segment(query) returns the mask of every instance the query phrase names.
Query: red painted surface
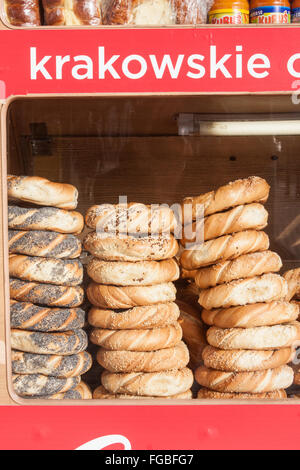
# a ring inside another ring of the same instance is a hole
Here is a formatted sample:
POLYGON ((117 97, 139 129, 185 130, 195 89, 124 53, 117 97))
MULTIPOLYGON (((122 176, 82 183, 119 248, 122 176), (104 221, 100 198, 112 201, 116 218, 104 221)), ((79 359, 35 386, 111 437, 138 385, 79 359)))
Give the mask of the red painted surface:
MULTIPOLYGON (((179 450, 204 449, 299 449, 300 406, 296 405, 287 406, 275 405, 231 405, 225 406, 212 405, 208 406, 183 406, 111 407, 104 406, 78 407, 4 407, 0 409, 1 424, 0 435, 0 449, 74 449, 85 443, 102 436, 120 434, 129 440, 133 450, 148 450, 175 449, 179 450)), ((123 449, 120 444, 108 448, 123 449)))

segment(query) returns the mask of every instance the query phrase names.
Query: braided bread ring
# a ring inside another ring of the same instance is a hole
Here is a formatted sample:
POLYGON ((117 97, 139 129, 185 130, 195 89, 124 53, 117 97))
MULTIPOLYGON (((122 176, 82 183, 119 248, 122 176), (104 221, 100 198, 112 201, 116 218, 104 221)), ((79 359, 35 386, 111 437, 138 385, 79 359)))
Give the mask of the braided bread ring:
POLYGON ((287 393, 283 390, 276 390, 272 392, 260 393, 225 393, 213 391, 208 389, 203 388, 198 391, 198 399, 220 399, 218 400, 226 399, 247 400, 251 399, 255 400, 266 399, 270 400, 285 399, 287 398, 287 393))
POLYGON ((83 327, 85 323, 85 312, 79 308, 70 309, 54 308, 41 307, 31 303, 19 302, 12 300, 10 302, 10 327, 15 328, 32 331, 40 331, 44 332, 59 331, 66 331, 75 330, 83 327))
POLYGON ((214 326, 221 328, 250 328, 262 326, 269 326, 287 323, 297 320, 299 314, 299 310, 298 306, 292 303, 276 301, 268 303, 258 303, 249 305, 232 307, 227 309, 202 310, 202 319, 207 325, 214 326))
POLYGON ((278 254, 270 251, 266 251, 243 255, 233 260, 224 261, 215 265, 198 270, 195 277, 195 282, 198 287, 204 289, 236 280, 244 278, 249 278, 262 275, 262 274, 276 272, 280 270, 282 266, 282 261, 278 254))
POLYGON ((269 302, 284 299, 287 293, 287 283, 284 278, 276 274, 266 274, 262 276, 246 279, 242 279, 208 289, 202 290, 199 296, 199 302, 201 306, 208 310, 221 307, 224 308, 239 305, 251 304, 261 302, 269 302))
POLYGON ((22 254, 32 256, 61 259, 66 258, 72 259, 79 257, 81 253, 81 243, 74 235, 66 234, 60 234, 56 232, 34 231, 17 231, 9 230, 8 234, 9 242, 8 241, 9 252, 15 254, 22 254))
POLYGON ((125 309, 137 306, 143 306, 167 302, 173 302, 176 298, 176 289, 173 283, 158 284, 153 286, 134 286, 120 287, 111 285, 109 286, 97 284, 93 282, 87 287, 87 296, 92 305, 103 308, 118 309, 125 309))
POLYGON ((132 309, 123 311, 103 310, 94 307, 89 311, 88 320, 89 324, 95 327, 106 329, 120 330, 137 329, 146 329, 162 327, 175 323, 178 319, 180 314, 178 306, 173 302, 166 302, 153 305, 134 307, 132 309))
POLYGON ((226 235, 214 240, 210 240, 198 245, 194 245, 191 249, 184 250, 180 258, 180 263, 184 269, 191 270, 206 266, 223 261, 237 258, 244 254, 268 250, 269 246, 269 237, 265 232, 252 230, 246 230, 248 231, 239 232, 232 235, 226 235))
POLYGON ((286 272, 283 276, 286 280, 288 284, 288 293, 285 300, 290 301, 296 294, 300 294, 300 268, 296 269, 290 270, 286 272))
POLYGON ((88 209, 85 220, 88 227, 96 229, 98 233, 121 233, 132 234, 136 233, 141 234, 157 234, 174 232, 177 226, 177 221, 175 215, 171 209, 162 205, 151 206, 133 202, 128 204, 116 204, 118 205, 109 204, 95 205, 88 209))
POLYGON ((293 369, 285 365, 278 368, 263 371, 247 372, 225 372, 207 368, 202 366, 197 369, 195 373, 195 380, 201 385, 205 387, 219 392, 252 393, 262 393, 271 392, 287 388, 293 383, 293 369))
POLYGON ((282 366, 290 362, 294 356, 294 353, 291 348, 284 348, 277 350, 264 351, 246 350, 232 350, 228 351, 212 347, 213 346, 207 346, 203 351, 202 356, 204 361, 204 365, 208 368, 212 368, 217 370, 237 372, 246 371, 254 371, 272 369, 282 366))
POLYGON ((101 386, 94 390, 93 395, 93 399, 134 399, 134 400, 138 399, 142 399, 146 400, 153 399, 192 399, 192 394, 191 390, 171 396, 158 397, 152 396, 140 396, 134 395, 114 394, 110 393, 102 386, 101 386))
POLYGON ((82 288, 77 286, 73 287, 67 286, 59 286, 48 284, 30 282, 10 278, 10 298, 20 301, 29 302, 34 304, 36 303, 53 307, 65 307, 72 308, 77 307, 83 303, 84 296, 84 292, 82 288))
POLYGON ((10 229, 25 230, 39 230, 78 234, 82 232, 84 225, 84 220, 82 215, 78 212, 65 210, 51 207, 31 208, 26 208, 8 205, 8 226, 10 229))
POLYGON ((193 383, 193 373, 189 368, 178 369, 152 373, 140 373, 116 374, 105 371, 102 375, 101 380, 104 387, 109 393, 116 394, 123 394, 156 397, 165 397, 187 392, 191 387, 193 383))
POLYGON ((101 348, 97 354, 97 362, 105 369, 113 373, 123 372, 127 373, 132 372, 157 372, 172 369, 186 367, 189 361, 189 352, 186 346, 182 341, 175 346, 168 348, 146 352, 126 351, 111 351, 101 348))
POLYGON ((85 238, 83 243, 86 250, 96 257, 108 261, 126 261, 133 262, 147 260, 160 260, 169 259, 176 256, 179 248, 177 240, 172 235, 168 236, 150 237, 136 237, 132 236, 112 237, 108 235, 102 236, 94 232, 90 232, 85 238))
POLYGON ((94 281, 101 284, 111 284, 119 286, 151 285, 174 281, 178 279, 180 275, 180 272, 178 264, 175 259, 171 259, 160 261, 149 261, 127 262, 103 261, 95 258, 90 261, 87 267, 87 272, 90 278, 94 281))
POLYGON ((63 393, 73 389, 79 385, 81 378, 79 377, 65 378, 61 378, 39 375, 41 374, 24 375, 12 374, 12 381, 13 387, 16 393, 20 396, 30 396, 34 395, 43 396, 51 395, 55 393, 63 393))
POLYGON ((176 324, 160 328, 156 328, 149 330, 113 330, 95 329, 91 332, 90 339, 92 343, 100 346, 106 349, 116 351, 151 351, 175 346, 182 340, 182 330, 179 324, 175 323, 176 324))
POLYGON ((39 374, 52 376, 61 378, 76 377, 84 374, 92 367, 92 358, 90 354, 85 351, 78 354, 69 356, 47 355, 26 353, 12 350, 12 371, 16 374, 39 374))
POLYGON ((247 205, 238 206, 228 211, 215 214, 209 216, 192 223, 184 226, 184 233, 180 243, 185 246, 196 241, 196 234, 203 234, 203 240, 205 241, 217 238, 224 235, 251 229, 260 230, 264 229, 267 225, 268 219, 268 213, 262 204, 249 204, 247 205))
POLYGON ((217 348, 228 350, 240 349, 255 350, 269 350, 290 347, 294 345, 300 338, 300 327, 297 321, 291 324, 241 329, 242 328, 222 329, 212 326, 207 333, 207 340, 209 344, 217 348))
POLYGON ((58 285, 76 286, 82 283, 83 277, 83 266, 79 260, 65 260, 37 257, 31 257, 23 255, 17 255, 13 254, 9 256, 9 270, 10 276, 24 280, 48 283, 58 285))
POLYGON ((71 332, 50 333, 32 332, 22 330, 12 329, 11 332, 11 343, 12 349, 31 353, 42 354, 47 354, 64 355, 68 356, 80 353, 87 348, 88 342, 86 333, 81 329, 71 332))
MULTIPOLYGON (((67 392, 55 394, 43 397, 42 396, 43 399, 58 400, 87 400, 92 399, 92 393, 90 387, 85 383, 81 381, 80 383, 75 389, 67 391, 67 392)), ((41 397, 34 396, 36 397, 29 397, 32 398, 40 398, 41 400, 41 397)))
POLYGON ((244 179, 240 179, 229 183, 221 187, 217 190, 195 197, 188 197, 183 200, 183 205, 188 204, 192 204, 192 218, 195 220, 202 216, 203 210, 204 208, 204 215, 214 214, 239 205, 255 202, 265 203, 267 200, 269 195, 270 187, 266 181, 259 177, 254 176, 244 179))

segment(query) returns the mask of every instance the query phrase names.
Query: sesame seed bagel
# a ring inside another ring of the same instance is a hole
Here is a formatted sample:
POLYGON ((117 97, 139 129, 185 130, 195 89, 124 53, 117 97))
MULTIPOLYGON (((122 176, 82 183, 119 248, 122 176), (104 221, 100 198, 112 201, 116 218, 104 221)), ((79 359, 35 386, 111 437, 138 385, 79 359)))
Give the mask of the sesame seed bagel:
POLYGON ((174 281, 179 278, 180 272, 178 264, 175 259, 171 259, 160 261, 143 261, 133 262, 104 261, 94 258, 89 263, 87 267, 87 272, 90 278, 94 281, 101 284, 111 284, 119 286, 136 286, 151 285, 174 281))
POLYGON ((176 289, 173 283, 170 282, 151 286, 124 286, 103 285, 92 282, 87 289, 87 296, 92 305, 103 308, 118 309, 125 309, 137 306, 143 306, 161 303, 164 302, 173 302, 176 298, 176 289))
POLYGON ((82 283, 83 277, 83 266, 79 260, 65 260, 40 257, 32 257, 21 255, 11 254, 9 257, 9 272, 10 276, 29 281, 48 283, 58 285, 76 286, 82 283))
POLYGON ((203 388, 198 391, 198 399, 218 399, 220 400, 225 399, 248 400, 250 399, 255 400, 266 400, 264 399, 273 400, 286 399, 288 394, 283 390, 276 390, 272 392, 260 393, 223 393, 203 388))
POLYGON ((166 326, 173 324, 178 320, 180 313, 178 306, 173 302, 166 302, 145 306, 133 307, 132 309, 120 311, 106 310, 94 307, 89 311, 88 318, 89 325, 99 328, 116 330, 123 329, 147 329, 166 326))
POLYGON ((105 371, 101 377, 102 384, 109 393, 116 394, 120 394, 156 397, 165 397, 187 392, 191 387, 193 383, 193 373, 189 368, 178 369, 152 373, 124 373, 118 374, 105 371))
POLYGON ((212 347, 213 346, 207 346, 202 353, 204 364, 207 368, 212 368, 217 370, 237 372, 246 371, 254 371, 272 369, 279 367, 288 363, 292 360, 294 353, 291 348, 284 348, 277 350, 264 351, 250 350, 232 350, 228 351, 212 347))
POLYGON ((72 259, 80 257, 81 252, 81 243, 76 236, 69 234, 61 234, 56 232, 44 231, 26 231, 8 230, 8 242, 9 252, 15 254, 20 254, 32 256, 61 259, 66 258, 72 259))
POLYGON ((54 333, 32 332, 23 330, 13 329, 11 331, 11 343, 12 349, 25 352, 40 354, 48 354, 65 355, 67 356, 80 353, 87 348, 88 342, 86 333, 80 329, 74 331, 54 333))
POLYGON ((111 351, 101 348, 97 354, 97 361, 103 368, 111 372, 117 373, 122 372, 128 373, 131 372, 157 372, 172 369, 186 367, 189 361, 189 353, 188 349, 184 343, 180 342, 176 346, 168 348, 146 352, 126 351, 111 351))
POLYGON ((66 331, 75 330, 83 327, 85 323, 85 313, 82 309, 78 308, 69 309, 41 307, 27 302, 18 302, 14 300, 10 300, 10 327, 15 328, 32 331, 52 332, 53 331, 66 331))
POLYGON ((10 298, 19 301, 29 302, 35 304, 46 305, 52 307, 65 307, 72 308, 80 306, 83 302, 84 298, 84 292, 82 288, 78 286, 58 286, 50 284, 38 283, 26 281, 10 278, 9 285, 10 283, 10 298))
POLYGON ((204 211, 204 215, 215 214, 213 213, 221 212, 229 208, 244 204, 255 202, 265 203, 267 200, 269 195, 270 187, 264 179, 256 176, 252 176, 245 179, 240 179, 222 186, 218 189, 195 197, 188 197, 183 200, 183 205, 188 204, 192 205, 192 216, 193 220, 203 216, 203 209, 204 211))
POLYGON ((233 260, 229 260, 216 264, 212 266, 203 268, 198 270, 195 276, 195 283, 199 288, 204 289, 236 280, 244 278, 249 278, 262 275, 262 274, 276 272, 280 270, 282 266, 281 258, 276 253, 269 251, 263 251, 265 252, 260 252, 243 255, 233 260))
POLYGON ((284 278, 277 274, 267 274, 247 279, 241 279, 200 291, 199 302, 201 306, 208 310, 221 307, 224 308, 240 305, 252 304, 260 302, 269 302, 284 299, 287 293, 287 283, 284 278))
POLYGON ((16 374, 39 374, 63 378, 74 377, 79 376, 87 372, 92 367, 92 356, 86 351, 73 355, 65 356, 26 353, 13 350, 12 353, 12 371, 16 374))
POLYGON ((88 209, 85 219, 87 226, 93 229, 96 229, 98 233, 108 233, 143 234, 157 234, 174 232, 177 226, 177 221, 174 212, 166 206, 162 205, 154 205, 152 206, 134 202, 126 204, 116 204, 118 205, 109 204, 95 205, 88 209))
POLYGON ((296 269, 290 270, 286 272, 283 276, 286 280, 288 284, 288 293, 285 300, 289 301, 296 295, 300 295, 300 268, 296 269))
POLYGON ((95 344, 109 350, 118 351, 151 351, 175 346, 182 340, 182 330, 179 324, 175 323, 174 325, 170 325, 165 327, 146 330, 115 330, 93 329, 90 335, 90 341, 95 344))
POLYGON ((268 213, 262 204, 249 204, 239 206, 227 211, 211 215, 190 224, 185 224, 183 236, 180 243, 184 246, 193 243, 197 240, 197 235, 201 234, 202 241, 205 241, 217 238, 229 234, 251 229, 260 230, 264 229, 267 225, 268 217, 268 213))
POLYGON ((298 321, 290 324, 261 327, 243 329, 243 328, 222 329, 215 327, 210 328, 207 333, 207 340, 209 344, 217 348, 228 350, 238 349, 269 350, 290 347, 294 345, 300 338, 300 329, 298 321))
POLYGON ((247 372, 227 372, 210 369, 204 366, 198 368, 195 373, 195 378, 198 383, 204 387, 218 392, 241 393, 261 393, 272 392, 287 388, 293 383, 293 369, 285 365, 278 368, 263 371, 247 372))
POLYGON ((265 232, 253 230, 247 230, 230 235, 225 235, 216 239, 210 240, 200 244, 195 244, 192 248, 183 251, 180 258, 180 263, 184 269, 192 270, 207 266, 227 260, 231 260, 239 257, 244 254, 258 252, 268 250, 270 244, 268 235, 265 232))
POLYGON ((81 379, 80 377, 66 378, 61 378, 46 376, 40 374, 24 375, 12 374, 12 381, 13 387, 16 393, 20 396, 44 396, 51 395, 57 393, 63 393, 76 388, 79 384, 81 379))
POLYGON ((122 394, 114 394, 110 393, 102 386, 101 386, 94 390, 93 395, 93 399, 125 399, 123 400, 130 399, 132 400, 141 399, 147 400, 152 399, 190 399, 192 398, 192 394, 191 390, 171 396, 162 396, 164 397, 147 396, 130 395, 122 394))
POLYGON ((8 207, 8 226, 10 229, 21 230, 37 230, 52 231, 62 233, 69 233, 78 234, 82 232, 84 225, 84 221, 83 217, 79 212, 60 209, 52 207, 31 208, 27 208, 10 205, 8 207))
POLYGON ((152 237, 150 236, 136 237, 128 235, 118 236, 113 237, 108 234, 102 235, 95 232, 90 232, 85 238, 83 243, 86 250, 99 259, 110 261, 126 261, 133 262, 147 260, 162 260, 171 258, 177 255, 179 247, 177 241, 172 235, 168 236, 162 236, 152 237))
POLYGON ((288 323, 297 320, 299 313, 299 309, 297 305, 287 302, 274 301, 269 303, 257 303, 249 305, 231 307, 227 309, 218 309, 208 310, 204 309, 202 312, 202 319, 207 325, 214 326, 221 328, 250 328, 262 326, 269 326, 288 323))

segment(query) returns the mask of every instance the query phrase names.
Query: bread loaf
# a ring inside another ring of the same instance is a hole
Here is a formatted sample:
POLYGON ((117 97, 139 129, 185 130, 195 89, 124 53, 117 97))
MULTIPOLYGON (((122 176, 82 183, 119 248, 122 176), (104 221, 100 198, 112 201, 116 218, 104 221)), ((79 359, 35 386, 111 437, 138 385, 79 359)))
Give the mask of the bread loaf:
POLYGON ((12 349, 20 351, 38 354, 51 354, 68 356, 80 353, 86 350, 88 342, 86 333, 80 329, 70 332, 49 333, 39 332, 33 332, 15 329, 11 329, 11 343, 12 349))
POLYGON ((175 323, 179 317, 179 307, 173 302, 165 302, 152 305, 133 307, 132 309, 121 311, 105 310, 94 307, 89 311, 88 320, 91 325, 98 328, 115 330, 146 329, 164 327, 175 323))
POLYGON ((202 218, 204 209, 204 215, 212 214, 226 210, 232 207, 253 203, 265 203, 267 200, 269 195, 270 187, 266 181, 259 177, 254 176, 247 178, 234 181, 227 184, 214 191, 195 197, 188 197, 183 200, 183 205, 192 205, 192 216, 193 220, 202 218))
POLYGON ((190 399, 192 398, 192 394, 191 390, 189 390, 185 392, 171 396, 156 397, 154 396, 140 396, 134 395, 118 394, 114 394, 110 393, 102 386, 101 386, 94 390, 93 394, 93 398, 96 399, 123 399, 127 400, 130 399, 134 400, 141 399, 147 400, 152 399, 190 399))
POLYGON ((79 212, 60 209, 53 207, 29 208, 20 207, 12 205, 8 205, 8 226, 10 229, 21 230, 41 230, 52 231, 62 233, 71 233, 78 234, 83 230, 84 224, 83 216, 79 212))
POLYGON ((164 302, 173 302, 176 297, 176 289, 173 283, 158 284, 153 286, 134 286, 124 287, 100 285, 93 282, 87 287, 87 296, 92 305, 103 308, 118 309, 125 309, 137 306, 143 306, 161 303, 164 302))
POLYGON ((199 304, 208 310, 221 307, 225 308, 238 305, 253 304, 259 302, 269 302, 278 300, 282 300, 286 297, 287 291, 287 283, 284 278, 276 274, 265 274, 263 276, 237 280, 208 289, 202 290, 199 296, 199 304))
POLYGON ((193 374, 190 369, 185 368, 178 370, 173 370, 151 373, 138 373, 116 374, 105 371, 102 375, 102 384, 107 391, 113 394, 127 394, 129 395, 166 397, 186 392, 190 389, 193 383, 193 374))
POLYGON ((14 390, 20 396, 30 396, 34 395, 43 396, 51 395, 55 393, 63 393, 67 391, 75 388, 80 382, 80 377, 65 378, 61 378, 46 376, 40 374, 24 375, 13 374, 12 378, 12 382, 14 390))
POLYGON ((220 328, 250 328, 262 326, 269 326, 283 324, 295 321, 298 317, 298 306, 291 303, 285 302, 274 301, 269 303, 257 303, 248 305, 232 307, 227 309, 202 310, 202 320, 208 325, 212 326, 214 325, 220 328))
POLYGON ((18 302, 11 299, 10 302, 10 326, 14 328, 32 331, 50 332, 57 331, 65 331, 76 330, 83 327, 85 323, 85 312, 79 308, 67 309, 42 307, 26 302, 18 302))
POLYGON ((203 356, 204 364, 206 367, 224 371, 238 372, 245 371, 254 371, 272 369, 282 366, 290 362, 294 356, 294 353, 291 348, 284 348, 277 350, 264 351, 246 350, 232 350, 228 351, 217 348, 208 345, 203 351, 203 356))
POLYGON ((87 272, 90 278, 96 282, 102 284, 111 284, 119 286, 144 286, 164 283, 174 281, 178 279, 180 274, 178 263, 173 259, 158 261, 151 261, 127 262, 103 261, 95 258, 90 261, 87 267, 87 272))
POLYGON ((4 0, 4 9, 8 20, 11 25, 19 27, 23 26, 39 26, 41 23, 39 5, 39 0, 4 0))
POLYGON ((43 206, 53 206, 63 209, 74 210, 77 206, 78 191, 75 187, 69 184, 55 183, 44 178, 33 176, 18 176, 8 175, 7 179, 8 199, 19 200, 43 206))
POLYGON ((115 330, 95 329, 91 332, 90 339, 92 343, 100 346, 106 349, 116 351, 152 351, 160 349, 173 347, 181 341, 182 337, 182 330, 178 323, 160 328, 156 328, 149 330, 115 330))
POLYGON ((180 262, 183 268, 190 270, 192 270, 217 263, 222 261, 235 259, 244 254, 257 252, 258 251, 264 251, 269 249, 269 238, 265 232, 252 230, 248 230, 231 235, 226 235, 214 240, 207 241, 199 245, 195 245, 190 249, 184 250, 180 258, 180 262))
POLYGON ((300 338, 300 327, 298 321, 290 324, 241 329, 243 328, 222 329, 215 327, 210 328, 207 333, 207 340, 209 344, 217 348, 228 350, 240 349, 255 350, 270 350, 294 346, 300 338))
POLYGON ((282 266, 281 258, 276 253, 269 251, 263 251, 265 252, 260 252, 243 255, 233 260, 227 260, 209 267, 199 269, 195 277, 195 283, 199 288, 204 289, 236 280, 244 278, 249 278, 262 275, 262 274, 276 272, 280 270, 282 266))
POLYGON ((295 269, 285 272, 283 276, 286 280, 288 284, 288 292, 286 298, 287 301, 290 301, 296 294, 300 294, 300 268, 295 269))
POLYGON ((45 231, 23 231, 9 230, 8 235, 8 242, 9 252, 15 254, 24 254, 24 255, 59 259, 66 258, 74 259, 79 257, 81 253, 81 243, 74 235, 64 234, 60 234, 55 232, 45 231))
POLYGON ((166 370, 186 367, 189 361, 189 351, 184 343, 180 342, 176 346, 163 349, 146 352, 128 351, 110 351, 103 348, 100 348, 97 354, 97 361, 103 368, 111 372, 117 373, 122 372, 126 373, 133 372, 158 372, 166 370))
POLYGON ((180 243, 184 246, 195 242, 200 236, 200 241, 205 241, 217 238, 224 235, 251 229, 260 230, 264 229, 267 225, 268 217, 268 213, 262 204, 249 204, 236 207, 228 211, 212 215, 193 223, 184 225, 183 237, 180 243))
POLYGON ((168 259, 176 256, 179 248, 176 240, 172 235, 168 236, 164 236, 162 235, 155 237, 146 236, 142 237, 127 236, 111 237, 107 234, 102 235, 95 232, 90 232, 84 240, 84 248, 97 258, 109 261, 131 261, 129 262, 160 260, 168 259))
POLYGON ((285 365, 275 369, 269 369, 264 371, 246 372, 225 372, 207 368, 204 365, 198 368, 195 373, 195 380, 201 385, 205 387, 219 392, 252 393, 265 393, 287 388, 293 383, 293 370, 289 367, 285 365))
POLYGON ((10 298, 20 301, 35 303, 52 307, 58 307, 75 308, 82 304, 84 297, 84 292, 82 288, 77 286, 78 287, 59 286, 48 284, 30 282, 10 278, 10 298))
POLYGON ((83 277, 83 266, 79 260, 64 260, 39 257, 29 257, 29 256, 13 254, 9 256, 9 270, 10 276, 22 279, 23 280, 54 284, 54 285, 77 286, 82 283, 83 277))
POLYGON ((204 388, 201 388, 198 393, 198 399, 217 399, 221 400, 225 399, 246 400, 277 400, 286 399, 288 394, 283 390, 276 390, 272 392, 258 393, 226 393, 218 392, 204 388))
POLYGON ((102 24, 102 19, 100 5, 100 0, 43 0, 44 16, 45 24, 51 26, 75 26, 82 25, 97 26, 102 24))
POLYGON ((85 220, 88 227, 96 230, 98 234, 112 233, 115 234, 141 234, 158 235, 158 234, 174 232, 177 226, 177 221, 175 215, 171 209, 165 206, 154 205, 152 206, 133 202, 128 204, 120 204, 116 205, 110 204, 96 205, 91 207, 87 212, 85 220))
POLYGON ((88 352, 84 351, 78 354, 67 356, 40 354, 36 354, 21 352, 13 350, 11 358, 12 360, 12 371, 16 374, 41 374, 46 376, 50 376, 62 378, 75 377, 85 374, 92 366, 92 357, 88 352))

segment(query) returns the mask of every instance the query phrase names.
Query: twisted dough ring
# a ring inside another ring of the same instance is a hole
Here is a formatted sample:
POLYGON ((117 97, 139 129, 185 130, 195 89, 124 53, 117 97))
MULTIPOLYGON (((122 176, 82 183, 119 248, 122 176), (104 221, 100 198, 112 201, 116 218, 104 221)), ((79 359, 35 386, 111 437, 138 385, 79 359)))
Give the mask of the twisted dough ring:
POLYGON ((248 400, 250 399, 255 400, 266 399, 270 400, 285 399, 287 398, 287 393, 283 390, 276 390, 272 392, 258 393, 225 393, 213 391, 205 388, 201 388, 198 393, 198 399, 218 399, 220 400, 225 399, 248 400))
POLYGON ((175 259, 171 259, 160 261, 143 261, 133 262, 103 261, 95 258, 90 261, 87 268, 87 272, 90 278, 97 283, 104 284, 122 286, 138 286, 159 284, 174 281, 179 278, 180 272, 178 264, 175 259))
POLYGON ((195 220, 202 216, 204 209, 204 215, 214 214, 239 205, 252 203, 253 202, 265 203, 267 200, 269 195, 270 187, 264 179, 256 176, 252 176, 245 179, 240 179, 229 183, 221 187, 217 190, 195 197, 188 197, 183 200, 183 205, 188 204, 192 204, 192 219, 195 220))
POLYGON ((202 313, 202 319, 207 325, 214 326, 225 329, 230 328, 250 328, 262 326, 270 326, 288 323, 297 320, 299 313, 299 309, 298 305, 288 302, 274 301, 269 303, 258 303, 241 306, 237 306, 225 309, 203 310, 202 313))
POLYGON ((200 269, 196 272, 195 279, 195 283, 199 288, 204 289, 236 280, 246 278, 250 278, 262 275, 262 274, 276 272, 280 270, 282 266, 282 261, 278 254, 270 251, 266 251, 243 255, 233 260, 229 260, 207 267, 200 269))
POLYGON ((192 399, 192 394, 191 390, 171 396, 155 397, 157 396, 142 396, 134 395, 118 394, 114 394, 110 393, 102 386, 101 386, 94 390, 93 395, 93 399, 132 399, 130 400, 142 399, 146 400, 153 399, 192 399))
POLYGON ((288 363, 292 360, 294 353, 291 348, 284 348, 277 350, 264 351, 250 350, 232 350, 228 351, 212 347, 213 346, 207 346, 203 351, 202 355, 205 367, 223 371, 239 372, 246 371, 257 371, 277 368, 288 363))
MULTIPOLYGON (((43 399, 58 400, 85 400, 92 399, 92 393, 90 387, 85 383, 81 381, 79 385, 77 385, 75 389, 62 393, 59 393, 42 397, 43 399)), ((36 396, 34 397, 29 397, 32 398, 40 398, 41 400, 41 397, 36 396)))
POLYGON ((109 393, 116 394, 120 394, 156 397, 165 397, 187 392, 191 387, 193 383, 193 373, 189 368, 178 369, 152 373, 125 373, 117 374, 108 372, 104 372, 101 378, 102 384, 109 393))
POLYGON ((247 230, 230 235, 226 235, 216 239, 207 241, 203 243, 194 246, 190 249, 184 250, 180 258, 180 262, 183 268, 187 270, 194 270, 202 267, 211 265, 222 261, 234 259, 244 254, 268 250, 270 244, 268 235, 265 232, 252 230, 247 230))
POLYGON ((237 349, 258 350, 270 350, 290 347, 296 344, 300 337, 300 329, 298 321, 290 324, 261 327, 242 329, 243 328, 222 329, 215 327, 210 328, 207 333, 207 340, 210 345, 220 349, 231 350, 237 349))
POLYGON ((199 302, 201 306, 208 310, 221 307, 224 308, 240 305, 251 304, 261 302, 269 302, 284 299, 287 293, 287 283, 284 278, 276 274, 266 274, 262 276, 245 279, 236 280, 229 283, 220 285, 201 291, 199 297, 199 302))
POLYGON ((178 368, 180 369, 186 367, 189 361, 189 352, 186 346, 182 341, 175 346, 168 348, 146 352, 126 351, 111 351, 101 348, 97 354, 97 361, 103 368, 111 372, 117 373, 122 372, 128 373, 133 372, 159 372, 165 370, 178 368))
POLYGON ((173 324, 178 320, 180 314, 179 307, 173 302, 168 302, 151 305, 134 307, 128 310, 118 311, 100 309, 94 306, 89 312, 88 319, 89 324, 95 327, 99 328, 116 330, 143 329, 157 328, 173 324))
POLYGON ((293 383, 293 369, 285 365, 278 368, 263 371, 245 372, 225 372, 207 368, 203 366, 198 368, 195 373, 195 378, 198 383, 206 388, 219 392, 240 393, 261 393, 272 392, 287 388, 293 383))
POLYGON ((35 374, 26 375, 12 374, 12 381, 13 387, 16 393, 20 396, 35 396, 33 395, 44 396, 51 395, 55 393, 63 393, 73 389, 77 387, 81 381, 81 377, 64 378, 60 378, 35 374))
POLYGON ((109 261, 126 261, 133 262, 147 260, 161 260, 173 258, 177 253, 179 248, 177 240, 172 235, 168 236, 163 236, 163 235, 155 237, 148 236, 138 237, 127 235, 113 237, 108 234, 102 236, 96 232, 90 232, 85 238, 83 243, 86 250, 88 251, 97 258, 109 261))
POLYGON ((296 295, 300 295, 300 268, 296 269, 290 270, 286 272, 283 276, 286 280, 288 284, 288 293, 285 300, 289 301, 296 295))
POLYGON ((156 328, 149 330, 115 330, 95 329, 91 332, 90 339, 92 343, 100 346, 106 349, 116 351, 155 351, 159 349, 168 348, 175 346, 182 340, 182 330, 179 324, 175 322, 175 324, 160 328, 156 328))

